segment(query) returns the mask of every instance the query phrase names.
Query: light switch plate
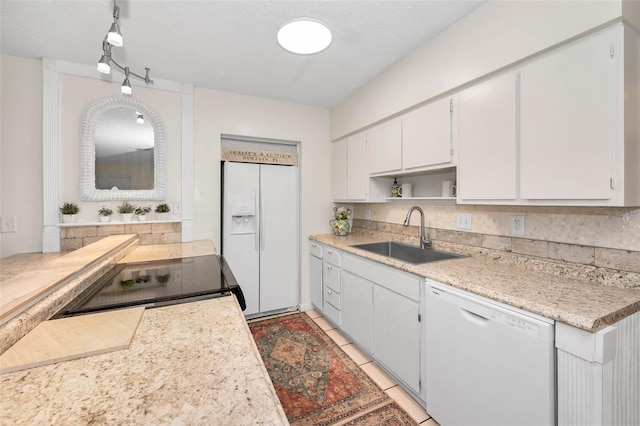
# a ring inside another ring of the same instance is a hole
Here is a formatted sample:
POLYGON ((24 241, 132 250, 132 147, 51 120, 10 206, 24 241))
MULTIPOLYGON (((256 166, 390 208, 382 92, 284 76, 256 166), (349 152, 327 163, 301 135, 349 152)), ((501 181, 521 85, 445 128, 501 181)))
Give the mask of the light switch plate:
POLYGON ((471 230, 472 228, 472 220, 471 213, 456 213, 456 221, 457 229, 471 230))
POLYGON ((181 206, 182 205, 178 202, 174 202, 173 206, 173 210, 174 214, 178 215, 182 213, 181 206))

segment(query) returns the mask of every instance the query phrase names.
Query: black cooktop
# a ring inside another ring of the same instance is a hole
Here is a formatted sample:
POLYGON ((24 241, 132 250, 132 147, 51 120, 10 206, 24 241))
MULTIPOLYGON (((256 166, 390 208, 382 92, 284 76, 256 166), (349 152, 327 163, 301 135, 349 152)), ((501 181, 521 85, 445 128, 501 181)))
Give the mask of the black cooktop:
POLYGON ((156 307, 188 302, 235 294, 243 310, 246 306, 241 289, 223 257, 218 255, 203 256, 159 261, 116 265, 58 313, 54 318, 118 309, 135 306, 156 307))

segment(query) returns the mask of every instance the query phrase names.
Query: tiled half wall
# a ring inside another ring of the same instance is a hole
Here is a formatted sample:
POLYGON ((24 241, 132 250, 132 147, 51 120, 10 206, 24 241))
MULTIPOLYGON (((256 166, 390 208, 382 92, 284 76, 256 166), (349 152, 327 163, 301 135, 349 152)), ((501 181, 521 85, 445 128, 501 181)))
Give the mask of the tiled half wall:
POLYGON ((68 251, 80 248, 110 235, 127 234, 139 234, 139 245, 158 244, 177 243, 181 242, 181 222, 152 222, 150 223, 134 223, 120 224, 61 227, 60 234, 61 251, 68 251))

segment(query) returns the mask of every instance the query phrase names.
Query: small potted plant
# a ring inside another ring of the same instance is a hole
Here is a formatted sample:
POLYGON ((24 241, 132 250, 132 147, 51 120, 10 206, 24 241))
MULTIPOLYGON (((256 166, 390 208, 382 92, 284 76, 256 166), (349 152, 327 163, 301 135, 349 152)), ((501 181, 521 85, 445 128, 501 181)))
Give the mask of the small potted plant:
POLYGON ((76 221, 77 215, 79 211, 79 207, 75 203, 71 203, 65 202, 61 208, 60 206, 59 212, 63 215, 63 219, 64 223, 71 223, 76 221))
POLYGON ((146 214, 150 212, 152 208, 148 207, 138 207, 135 209, 135 213, 137 216, 139 221, 145 221, 146 219, 146 214))
POLYGON ((113 210, 110 210, 112 209, 106 207, 102 207, 102 208, 98 210, 99 216, 101 222, 107 222, 110 220, 110 216, 113 214, 113 210))
POLYGON ((132 218, 132 215, 136 208, 135 206, 131 204, 127 201, 124 201, 122 204, 117 207, 118 213, 122 214, 122 220, 125 222, 130 222, 132 218))
POLYGON ((158 220, 167 220, 168 218, 168 214, 171 210, 168 204, 164 203, 162 203, 157 205, 155 209, 156 215, 158 220))

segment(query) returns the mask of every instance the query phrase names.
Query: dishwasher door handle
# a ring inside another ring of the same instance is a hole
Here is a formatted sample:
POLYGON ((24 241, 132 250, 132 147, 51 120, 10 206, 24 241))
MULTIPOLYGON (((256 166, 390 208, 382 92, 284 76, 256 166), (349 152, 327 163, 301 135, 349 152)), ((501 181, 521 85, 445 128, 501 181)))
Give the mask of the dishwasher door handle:
POLYGON ((481 326, 487 326, 490 320, 488 318, 462 308, 459 308, 462 316, 464 318, 468 321, 477 324, 481 326))

